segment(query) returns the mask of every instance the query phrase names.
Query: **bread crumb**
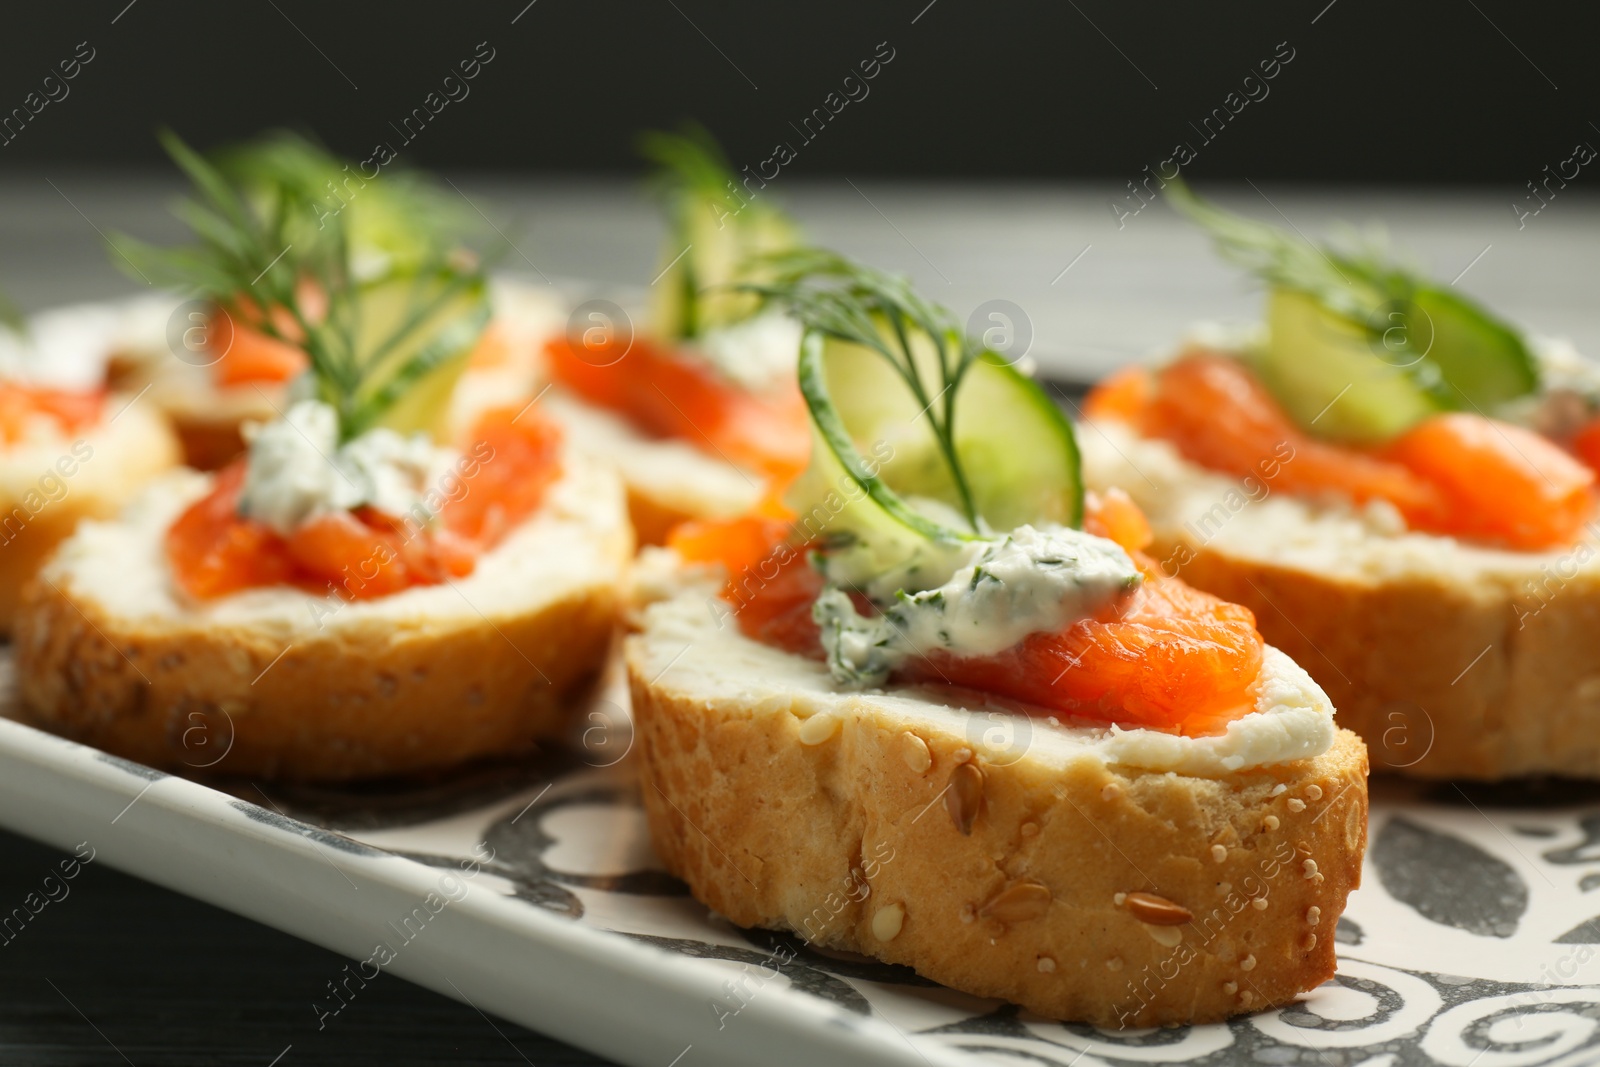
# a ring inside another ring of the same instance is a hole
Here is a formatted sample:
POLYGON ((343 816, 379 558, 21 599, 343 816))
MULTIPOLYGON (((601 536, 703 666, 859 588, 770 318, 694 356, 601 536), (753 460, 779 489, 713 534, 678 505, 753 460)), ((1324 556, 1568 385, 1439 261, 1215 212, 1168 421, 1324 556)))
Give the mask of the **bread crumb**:
POLYGON ((929 770, 932 764, 932 758, 927 743, 915 732, 907 731, 901 735, 901 752, 905 762, 912 771, 920 775, 929 770))
POLYGON ((1100 794, 1103 801, 1109 802, 1118 798, 1121 792, 1118 786, 1114 783, 1108 783, 1102 789, 1100 794))
POLYGON ((1303 862, 1303 871, 1304 877, 1308 879, 1318 876, 1318 866, 1315 860, 1307 858, 1303 862))
POLYGON ((1037 968, 1040 973, 1053 973, 1056 969, 1056 963, 1054 959, 1048 956, 1040 956, 1037 962, 1037 968))
POLYGON ((904 918, 904 908, 899 904, 890 904, 877 910, 873 916, 871 923, 873 936, 883 942, 891 941, 900 933, 904 918))
POLYGON ((1304 946, 1306 951, 1309 951, 1315 948, 1318 942, 1317 935, 1313 933, 1308 935, 1304 946))
POLYGON ((1305 795, 1309 800, 1314 801, 1321 799, 1323 792, 1320 786, 1314 784, 1306 786, 1305 795))
POLYGON ((1316 926, 1320 920, 1321 911, 1320 907, 1313 906, 1308 909, 1306 915, 1306 919, 1309 925, 1316 926))
POLYGON ((1252 906, 1259 911, 1265 911, 1268 905, 1267 897, 1258 897, 1251 900, 1252 906))
POLYGON ((803 721, 798 731, 800 743, 811 746, 820 745, 833 737, 840 727, 840 718, 836 715, 822 712, 803 721))
POLYGON ((1263 821, 1263 826, 1269 831, 1274 831, 1278 829, 1280 825, 1280 819, 1275 815, 1268 814, 1263 821))
POLYGON ((1127 894, 1123 892, 1116 892, 1113 897, 1114 906, 1120 907, 1124 904, 1127 898, 1127 894))
POLYGON ((1268 796, 1275 797, 1279 796, 1287 791, 1287 785, 1280 783, 1273 787, 1268 796))
POLYGON ((1020 828, 1020 834, 1024 837, 1031 837, 1036 835, 1039 829, 1036 823, 1030 821, 1022 824, 1020 828))
POLYGON ((1304 801, 1297 798, 1292 798, 1287 801, 1287 806, 1290 811, 1296 813, 1304 811, 1307 805, 1304 801))
POLYGON ((1123 967, 1123 960, 1119 957, 1112 957, 1107 959, 1106 964, 1107 969, 1114 972, 1120 971, 1123 967))
POLYGON ((970 748, 963 746, 955 750, 953 754, 954 763, 961 764, 971 760, 973 756, 973 752, 970 748))
POLYGON ((1051 715, 1053 716, 1047 716, 1048 723, 1053 726, 1059 726, 1060 724, 1058 717, 1051 715))
POLYGON ((1236 982, 1228 981, 1223 984, 1222 989, 1225 994, 1231 996, 1238 992, 1238 986, 1236 982))
POLYGON ((1251 1004, 1255 1000, 1253 992, 1247 990, 1240 994, 1242 1004, 1247 1005, 1251 1004))
POLYGON ((1211 847, 1211 854, 1214 861, 1219 864, 1225 862, 1228 857, 1228 850, 1223 844, 1213 844, 1211 847))
POLYGON ((1242 970, 1247 972, 1255 968, 1257 961, 1252 953, 1240 961, 1239 965, 1242 970))

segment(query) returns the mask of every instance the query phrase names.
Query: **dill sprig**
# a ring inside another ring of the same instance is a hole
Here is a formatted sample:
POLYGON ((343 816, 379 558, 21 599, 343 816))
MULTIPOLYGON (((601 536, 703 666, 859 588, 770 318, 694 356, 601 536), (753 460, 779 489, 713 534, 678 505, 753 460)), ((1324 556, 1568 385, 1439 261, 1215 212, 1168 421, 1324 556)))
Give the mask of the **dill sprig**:
POLYGON ((423 176, 391 162, 378 176, 364 177, 360 167, 342 160, 309 138, 292 131, 278 130, 215 152, 210 160, 254 202, 266 198, 279 185, 296 189, 313 208, 300 224, 321 230, 333 216, 344 216, 346 232, 356 258, 357 274, 368 277, 390 271, 415 269, 425 262, 430 252, 453 249, 466 237, 482 232, 482 222, 462 199, 423 176))
POLYGON ((1165 195, 1173 207, 1208 231, 1221 255, 1272 286, 1304 293, 1330 312, 1345 319, 1365 336, 1369 349, 1405 375, 1437 403, 1447 408, 1485 408, 1531 391, 1538 386, 1538 367, 1521 333, 1451 286, 1441 285, 1413 267, 1400 263, 1381 240, 1358 241, 1343 249, 1315 242, 1267 223, 1234 215, 1199 197, 1180 179, 1166 182, 1165 195))
POLYGON ((665 208, 669 228, 661 254, 663 275, 653 287, 652 319, 657 332, 673 340, 694 340, 710 329, 740 322, 759 311, 760 301, 737 286, 767 280, 759 264, 762 257, 792 249, 799 244, 798 228, 766 192, 743 183, 716 140, 702 127, 689 122, 677 133, 654 131, 640 135, 639 150, 655 167, 648 184, 665 208))
POLYGON ((1389 300, 1402 298, 1419 285, 1423 279, 1397 265, 1384 262, 1384 251, 1372 244, 1351 254, 1326 248, 1271 224, 1233 214, 1198 196, 1180 179, 1169 180, 1164 191, 1169 204, 1210 233, 1220 255, 1269 284, 1306 293, 1337 314, 1366 325, 1389 300))
POLYGON ((886 361, 910 390, 929 426, 956 493, 958 510, 974 534, 983 530, 978 508, 954 439, 955 410, 963 377, 983 352, 982 346, 969 339, 948 310, 919 296, 906 278, 871 268, 824 249, 807 248, 766 258, 763 265, 773 274, 769 282, 746 284, 743 288, 783 304, 808 330, 867 348, 886 361), (926 346, 920 356, 915 346, 926 346))
POLYGON ((196 195, 177 204, 173 212, 193 230, 195 244, 162 249, 120 234, 109 240, 121 260, 153 282, 205 298, 234 314, 247 313, 250 326, 307 354, 317 397, 336 408, 343 440, 352 438, 382 421, 424 379, 470 349, 489 317, 487 288, 481 268, 471 256, 432 237, 417 239, 415 259, 404 270, 364 281, 354 273, 352 240, 347 215, 327 209, 326 190, 313 177, 326 168, 308 168, 304 152, 297 161, 272 152, 249 168, 236 155, 226 168, 200 155, 169 130, 160 133, 161 143, 193 185, 196 195), (371 303, 380 286, 400 306, 375 315, 371 303))

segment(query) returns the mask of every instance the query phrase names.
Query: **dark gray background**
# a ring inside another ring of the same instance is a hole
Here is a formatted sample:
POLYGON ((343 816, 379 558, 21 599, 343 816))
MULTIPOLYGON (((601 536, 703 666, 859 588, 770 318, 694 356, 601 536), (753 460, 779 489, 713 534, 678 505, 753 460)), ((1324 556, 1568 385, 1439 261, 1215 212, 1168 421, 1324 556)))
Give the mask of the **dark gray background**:
POLYGON ((757 163, 782 139, 796 143, 800 176, 1121 178, 1162 157, 1196 124, 1284 41, 1296 58, 1200 155, 1194 177, 1377 183, 1519 184, 1597 133, 1600 74, 1592 54, 1600 18, 1592 4, 1472 0, 1255 0, 1243 3, 989 2, 966 0, 828 0, 783 4, 709 0, 505 0, 470 3, 324 3, 299 0, 212 2, 97 0, 91 3, 13 6, 0 36, 0 114, 15 106, 82 40, 97 51, 66 97, 0 152, 0 167, 160 162, 150 131, 168 124, 202 145, 281 123, 313 129, 342 151, 364 154, 485 40, 496 58, 408 149, 416 164, 545 173, 634 171, 635 131, 697 117, 723 138, 737 162, 757 163), (808 146, 791 129, 884 40, 896 51, 894 61, 808 146))

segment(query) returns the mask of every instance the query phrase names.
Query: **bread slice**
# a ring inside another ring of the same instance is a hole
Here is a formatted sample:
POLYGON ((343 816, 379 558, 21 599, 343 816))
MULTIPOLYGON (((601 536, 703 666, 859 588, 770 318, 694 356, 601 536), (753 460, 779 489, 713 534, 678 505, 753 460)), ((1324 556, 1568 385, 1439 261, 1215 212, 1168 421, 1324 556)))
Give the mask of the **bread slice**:
POLYGON ((10 634, 22 588, 49 555, 84 519, 110 517, 153 478, 179 461, 178 443, 166 422, 150 405, 127 396, 113 395, 107 398, 105 421, 81 434, 29 441, 0 450, 0 636, 10 634))
POLYGON ((253 776, 334 780, 386 775, 449 766, 478 756, 520 753, 564 732, 573 696, 599 670, 611 644, 621 576, 633 550, 620 487, 613 474, 573 459, 541 510, 480 559, 473 575, 458 581, 353 603, 281 587, 247 591, 197 606, 176 593, 163 553, 163 535, 176 515, 208 487, 206 478, 187 472, 159 483, 115 521, 86 524, 62 545, 24 595, 15 644, 19 688, 27 711, 43 725, 112 752, 150 764, 253 776))
POLYGON ((1141 438, 1124 423, 1085 423, 1079 435, 1089 487, 1123 486, 1145 510, 1157 538, 1151 553, 1192 584, 1252 608, 1264 636, 1304 665, 1333 698, 1339 722, 1367 739, 1376 767, 1423 778, 1497 780, 1531 773, 1600 777, 1600 528, 1593 524, 1576 546, 1545 552, 1518 552, 1477 546, 1447 537, 1406 531, 1397 513, 1381 504, 1360 508, 1338 500, 1311 500, 1274 492, 1269 477, 1239 482, 1187 462, 1167 442, 1141 438))
POLYGON ((1003 998, 1050 1017, 1116 1028, 1198 1023, 1286 1002, 1334 974, 1334 925, 1360 875, 1366 832, 1366 749, 1352 733, 1332 729, 1330 708, 1308 676, 1271 649, 1256 725, 1328 744, 1320 754, 1264 765, 1239 737, 1196 742, 1143 730, 1060 726, 975 698, 962 704, 949 691, 903 687, 860 693, 835 690, 821 664, 747 640, 728 617, 716 575, 655 578, 646 564, 644 605, 625 647, 642 762, 642 794, 656 851, 702 902, 740 925, 787 929, 818 945, 870 954, 971 994, 1003 998))
POLYGON ((705 452, 690 441, 654 438, 644 434, 620 416, 581 401, 555 386, 538 401, 563 428, 575 448, 617 469, 627 489, 630 517, 641 545, 660 545, 677 524, 692 519, 727 518, 747 513, 755 507, 764 493, 764 476, 705 452))

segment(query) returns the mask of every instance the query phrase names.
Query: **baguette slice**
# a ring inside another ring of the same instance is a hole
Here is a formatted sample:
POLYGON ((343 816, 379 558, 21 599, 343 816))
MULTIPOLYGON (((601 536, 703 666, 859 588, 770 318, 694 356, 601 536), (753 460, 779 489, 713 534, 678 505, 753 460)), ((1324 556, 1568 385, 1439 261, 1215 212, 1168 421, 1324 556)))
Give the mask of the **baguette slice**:
POLYGON ((701 902, 739 924, 791 930, 812 942, 904 965, 962 992, 1006 999, 1046 1016, 1117 1028, 1198 1023, 1287 1002, 1334 974, 1334 926, 1360 875, 1366 832, 1366 751, 1359 738, 1331 726, 1331 709, 1309 677, 1271 648, 1260 705, 1279 729, 1262 731, 1258 743, 1283 748, 1292 733, 1320 755, 1252 766, 1263 752, 1233 737, 1195 742, 1142 730, 1055 726, 983 703, 952 704, 949 691, 896 687, 884 693, 836 691, 822 665, 742 637, 719 600, 717 576, 653 578, 646 562, 640 582, 654 582, 625 647, 643 767, 642 793, 656 851, 701 902))
POLYGON ((11 634, 22 588, 49 555, 84 520, 115 515, 132 496, 179 460, 179 446, 166 421, 151 406, 114 394, 106 400, 107 419, 83 434, 17 444, 0 453, 0 637, 11 634))
POLYGON ((611 473, 572 460, 541 509, 483 557, 469 578, 352 603, 282 587, 251 590, 197 606, 176 594, 163 553, 163 535, 176 515, 208 487, 205 478, 188 472, 159 483, 115 521, 86 524, 62 546, 25 593, 15 642, 19 687, 27 712, 51 729, 143 763, 251 776, 339 780, 447 767, 479 756, 523 753, 564 732, 572 698, 599 670, 610 646, 622 573, 633 550, 620 487, 611 473))
POLYGON ((1251 608, 1265 637, 1301 662, 1334 699, 1340 724, 1365 737, 1377 767, 1420 778, 1496 780, 1533 773, 1600 778, 1600 527, 1592 525, 1575 546, 1542 553, 1484 548, 1438 535, 1408 532, 1392 508, 1303 499, 1274 491, 1269 477, 1241 482, 1188 463, 1168 442, 1141 438, 1123 423, 1086 423, 1079 435, 1088 487, 1123 486, 1147 514, 1156 536, 1150 553, 1191 584, 1251 608))

